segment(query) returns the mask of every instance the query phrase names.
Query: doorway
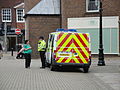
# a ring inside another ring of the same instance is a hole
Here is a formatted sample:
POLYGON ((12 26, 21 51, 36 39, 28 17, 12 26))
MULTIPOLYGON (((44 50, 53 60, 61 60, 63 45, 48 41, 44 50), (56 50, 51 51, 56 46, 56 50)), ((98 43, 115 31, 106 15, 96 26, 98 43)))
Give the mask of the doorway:
POLYGON ((8 38, 8 41, 7 48, 8 46, 7 50, 10 51, 11 51, 11 49, 12 47, 15 52, 16 50, 16 36, 11 36, 6 38, 8 38))

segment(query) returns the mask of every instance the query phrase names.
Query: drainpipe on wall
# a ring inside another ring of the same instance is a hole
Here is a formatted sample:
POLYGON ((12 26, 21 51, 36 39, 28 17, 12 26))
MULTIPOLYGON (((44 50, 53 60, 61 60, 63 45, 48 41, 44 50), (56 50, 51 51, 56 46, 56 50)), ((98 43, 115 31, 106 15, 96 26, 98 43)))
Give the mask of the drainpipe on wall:
MULTIPOLYGON (((25 40, 29 40, 29 32, 27 20, 24 21, 26 21, 25 24, 25 40)), ((24 18, 27 19, 27 18, 28 17, 24 18)))
POLYGON ((4 50, 6 54, 7 52, 7 22, 5 22, 4 27, 5 32, 4 35, 4 50))

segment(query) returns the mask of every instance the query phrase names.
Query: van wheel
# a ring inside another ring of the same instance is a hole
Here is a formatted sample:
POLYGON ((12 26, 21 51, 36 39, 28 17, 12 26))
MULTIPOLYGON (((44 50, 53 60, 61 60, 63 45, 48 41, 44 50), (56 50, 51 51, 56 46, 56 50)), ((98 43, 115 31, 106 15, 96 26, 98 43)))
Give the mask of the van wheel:
POLYGON ((91 59, 90 57, 89 65, 91 65, 91 59))
POLYGON ((50 64, 48 63, 46 63, 46 67, 50 67, 50 64))
POLYGON ((84 67, 83 69, 84 73, 88 73, 89 69, 89 67, 84 67))
POLYGON ((54 65, 50 65, 50 69, 51 71, 55 71, 55 66, 54 65))

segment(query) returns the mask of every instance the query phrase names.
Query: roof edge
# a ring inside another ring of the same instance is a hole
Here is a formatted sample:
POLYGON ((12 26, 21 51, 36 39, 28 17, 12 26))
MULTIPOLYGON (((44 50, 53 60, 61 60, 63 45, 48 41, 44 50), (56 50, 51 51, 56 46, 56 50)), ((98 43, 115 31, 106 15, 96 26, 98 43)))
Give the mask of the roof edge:
POLYGON ((23 5, 25 4, 23 2, 15 6, 14 7, 14 8, 18 8, 22 6, 23 5))
POLYGON ((25 14, 23 18, 27 18, 27 16, 60 16, 60 14, 25 14))

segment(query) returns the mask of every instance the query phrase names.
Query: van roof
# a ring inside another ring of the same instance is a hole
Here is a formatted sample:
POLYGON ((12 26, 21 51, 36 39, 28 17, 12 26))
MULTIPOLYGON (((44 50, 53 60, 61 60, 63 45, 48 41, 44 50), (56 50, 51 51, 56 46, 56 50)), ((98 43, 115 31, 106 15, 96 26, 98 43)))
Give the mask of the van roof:
MULTIPOLYGON (((63 33, 84 33, 82 32, 62 32, 63 33)), ((49 34, 53 34, 62 33, 60 32, 53 32, 49 34)), ((88 34, 90 33, 86 33, 84 34, 88 34)))

